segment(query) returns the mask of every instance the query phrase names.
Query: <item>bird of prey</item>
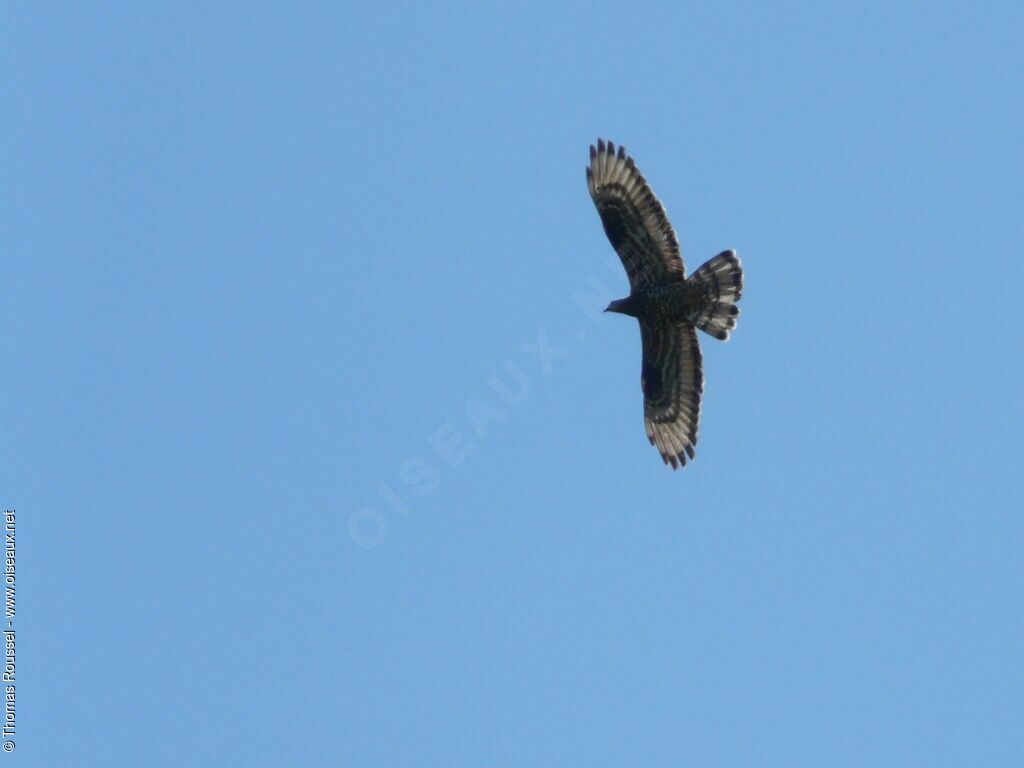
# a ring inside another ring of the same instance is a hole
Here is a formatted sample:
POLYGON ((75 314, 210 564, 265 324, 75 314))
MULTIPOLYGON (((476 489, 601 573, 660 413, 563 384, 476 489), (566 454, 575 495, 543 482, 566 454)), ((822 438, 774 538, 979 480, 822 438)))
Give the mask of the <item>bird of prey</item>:
POLYGON ((596 147, 590 146, 590 165, 586 170, 587 184, 607 236, 621 260, 630 282, 630 296, 612 301, 606 310, 632 316, 639 321, 642 345, 641 385, 644 397, 644 418, 646 433, 652 445, 656 445, 665 463, 676 469, 695 457, 703 383, 702 358, 696 328, 725 341, 736 324, 742 287, 742 266, 734 250, 722 251, 686 278, 677 238, 661 204, 624 148, 599 139, 596 147))

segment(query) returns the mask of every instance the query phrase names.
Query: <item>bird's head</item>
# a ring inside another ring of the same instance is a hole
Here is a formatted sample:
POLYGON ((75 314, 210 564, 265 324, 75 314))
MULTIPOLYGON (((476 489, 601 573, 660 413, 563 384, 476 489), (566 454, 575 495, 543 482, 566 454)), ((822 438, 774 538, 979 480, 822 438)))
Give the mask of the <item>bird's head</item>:
POLYGON ((637 308, 632 296, 623 299, 617 299, 612 301, 604 311, 618 313, 637 317, 637 308))

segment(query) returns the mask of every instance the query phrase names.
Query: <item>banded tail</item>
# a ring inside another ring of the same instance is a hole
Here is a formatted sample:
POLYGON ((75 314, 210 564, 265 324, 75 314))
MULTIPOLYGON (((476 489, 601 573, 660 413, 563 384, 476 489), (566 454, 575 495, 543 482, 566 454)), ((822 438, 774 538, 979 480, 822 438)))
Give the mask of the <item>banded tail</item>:
POLYGON ((686 282, 699 286, 702 291, 702 299, 691 319, 696 326, 710 335, 720 340, 727 340, 731 330, 736 327, 739 309, 736 305, 741 296, 743 275, 741 263, 734 250, 726 250, 713 257, 690 276, 686 282))

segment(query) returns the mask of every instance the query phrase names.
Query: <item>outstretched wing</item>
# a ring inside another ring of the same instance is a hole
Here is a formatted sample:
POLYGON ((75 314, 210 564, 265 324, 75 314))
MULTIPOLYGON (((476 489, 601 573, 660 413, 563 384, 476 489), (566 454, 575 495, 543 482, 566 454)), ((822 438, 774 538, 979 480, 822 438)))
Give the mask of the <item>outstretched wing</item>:
POLYGON ((703 388, 702 357, 694 326, 687 322, 671 324, 655 324, 641 320, 640 324, 642 340, 642 387, 644 395, 644 416, 646 433, 651 443, 657 447, 665 463, 676 469, 694 458, 698 434, 700 405, 703 388))
POLYGON ((616 154, 615 144, 598 139, 597 147, 590 146, 590 166, 586 169, 588 188, 601 218, 605 232, 623 263, 632 290, 684 279, 684 268, 675 234, 663 207, 630 157, 620 145, 616 154))

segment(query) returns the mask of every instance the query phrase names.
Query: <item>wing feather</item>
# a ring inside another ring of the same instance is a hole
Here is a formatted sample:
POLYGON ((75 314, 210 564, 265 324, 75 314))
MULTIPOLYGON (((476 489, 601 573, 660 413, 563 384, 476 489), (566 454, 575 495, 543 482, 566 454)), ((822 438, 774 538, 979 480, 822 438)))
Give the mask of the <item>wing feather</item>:
POLYGON ((702 368, 702 358, 695 328, 691 323, 657 324, 642 320, 640 324, 642 340, 642 387, 644 395, 644 413, 645 429, 650 442, 657 447, 665 463, 677 468, 693 458, 698 437, 700 405, 704 382, 702 368))
POLYGON ((676 236, 663 207, 623 147, 599 139, 596 147, 590 146, 590 165, 587 169, 588 188, 602 221, 607 236, 621 259, 633 290, 684 278, 684 267, 676 236))

